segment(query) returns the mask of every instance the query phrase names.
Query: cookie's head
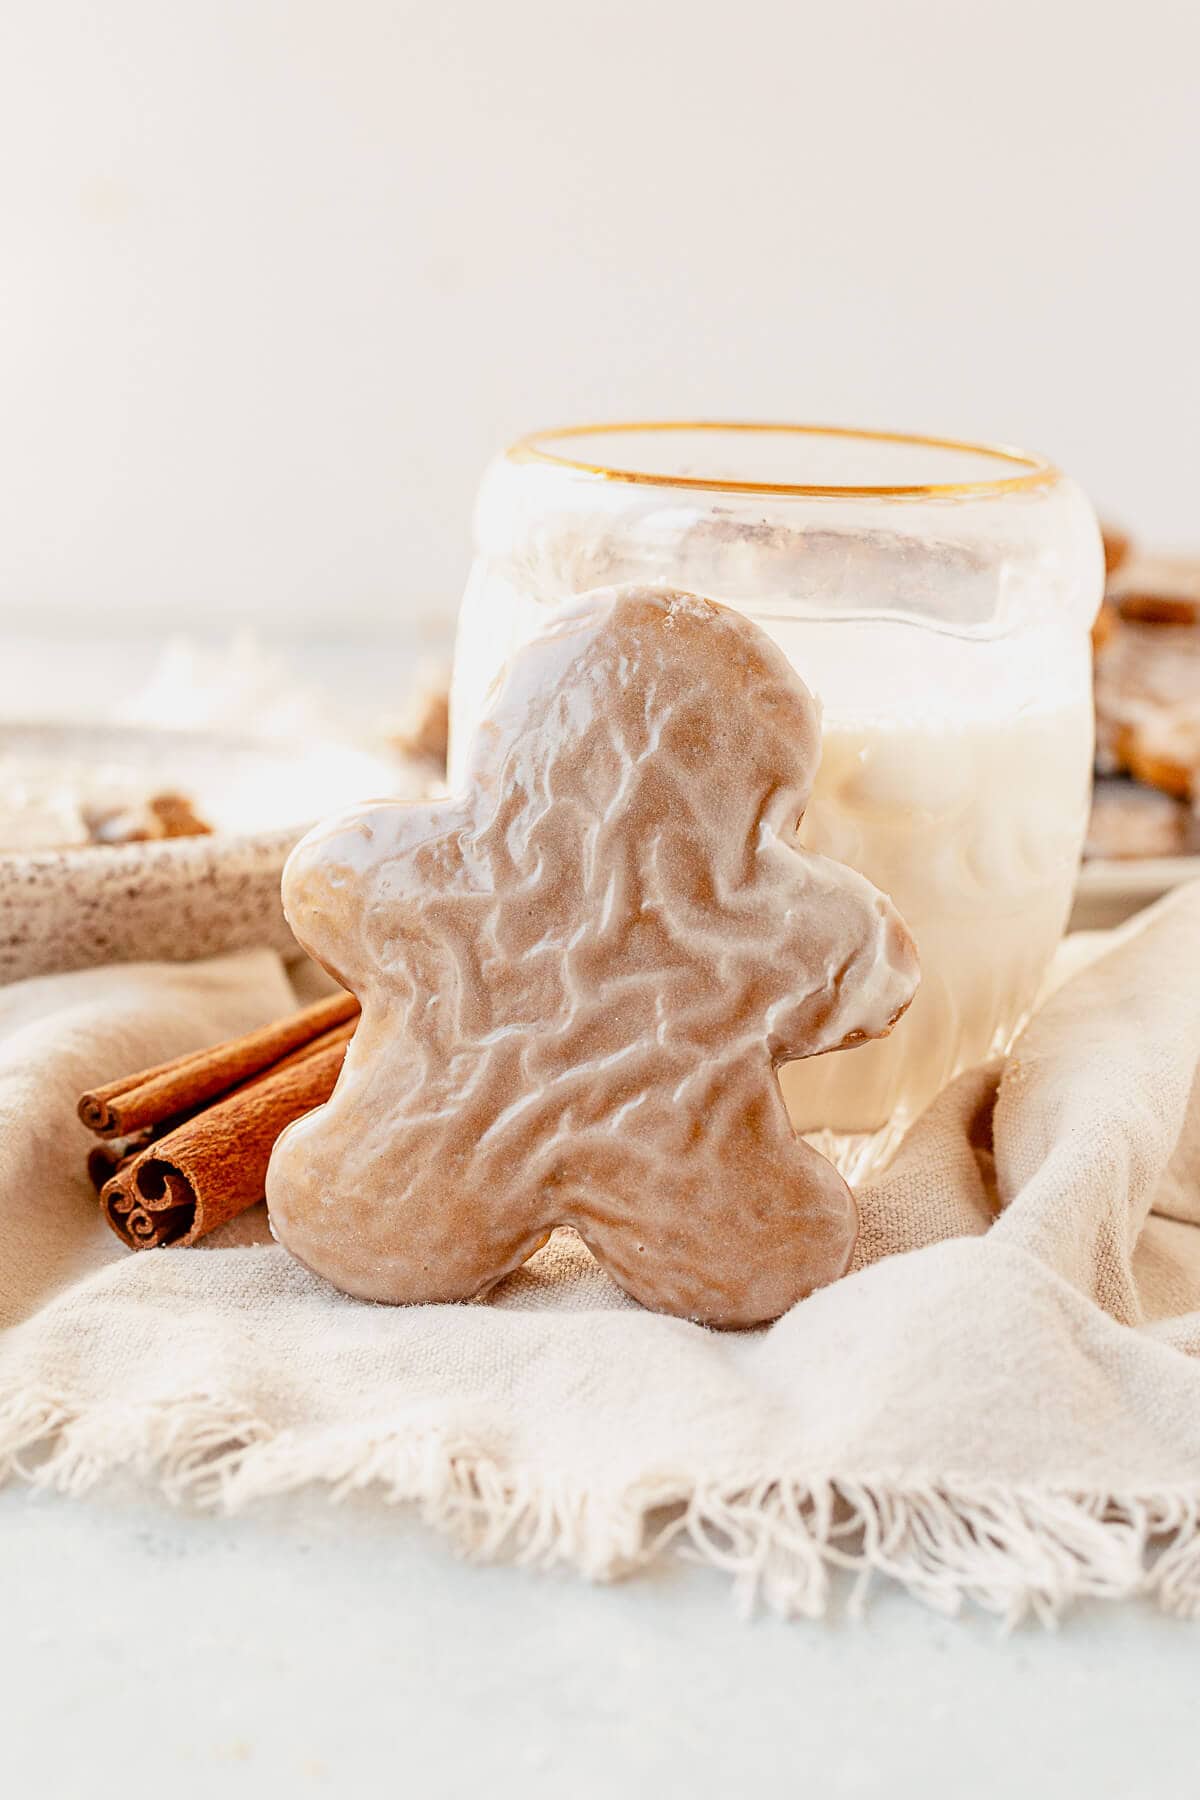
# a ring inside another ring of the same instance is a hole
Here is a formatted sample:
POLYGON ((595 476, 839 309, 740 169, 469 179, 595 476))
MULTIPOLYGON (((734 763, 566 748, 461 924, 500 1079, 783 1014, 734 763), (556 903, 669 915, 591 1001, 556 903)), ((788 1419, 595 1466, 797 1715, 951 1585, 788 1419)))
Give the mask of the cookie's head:
POLYGON ((796 824, 807 803, 819 756, 819 708, 777 647, 736 613, 694 595, 656 587, 598 590, 564 605, 544 632, 521 649, 503 675, 473 746, 468 779, 497 801, 516 786, 537 810, 539 799, 574 786, 609 824, 618 810, 653 832, 667 816, 680 826, 690 819, 709 841, 742 844, 763 820, 777 829, 796 824))

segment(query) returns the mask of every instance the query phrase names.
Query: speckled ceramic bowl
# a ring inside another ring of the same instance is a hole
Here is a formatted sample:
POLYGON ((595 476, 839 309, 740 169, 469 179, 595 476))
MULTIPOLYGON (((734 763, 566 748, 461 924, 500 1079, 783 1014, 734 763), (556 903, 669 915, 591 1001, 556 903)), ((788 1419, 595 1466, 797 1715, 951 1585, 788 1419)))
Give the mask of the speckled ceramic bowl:
POLYGON ((112 728, 0 725, 0 765, 62 768, 64 781, 78 768, 140 771, 147 787, 177 789, 193 800, 201 816, 216 825, 213 835, 99 847, 0 851, 0 983, 66 969, 142 959, 187 960, 239 948, 266 946, 298 953, 279 904, 280 875, 290 849, 314 819, 358 800, 420 790, 415 772, 345 747, 307 744, 295 746, 178 732, 112 728))

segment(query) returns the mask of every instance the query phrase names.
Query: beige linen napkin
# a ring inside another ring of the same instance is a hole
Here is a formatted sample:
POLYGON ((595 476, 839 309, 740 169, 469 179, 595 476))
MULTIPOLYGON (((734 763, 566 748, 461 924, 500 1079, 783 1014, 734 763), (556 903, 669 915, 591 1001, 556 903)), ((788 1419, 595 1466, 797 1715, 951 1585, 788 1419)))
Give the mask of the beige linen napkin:
POLYGON ((73 1493, 130 1468, 171 1495, 232 1509, 314 1480, 410 1503, 474 1554, 567 1564, 594 1578, 621 1574, 676 1544, 736 1575, 743 1591, 786 1613, 820 1614, 834 1566, 883 1572, 945 1608, 968 1597, 1008 1615, 1053 1614, 1077 1596, 1151 1592, 1175 1612, 1200 1612, 1200 884, 1181 891, 1108 942, 1046 1002, 1004 1065, 964 1075, 916 1126, 888 1173, 862 1193, 863 1231, 855 1272, 761 1332, 725 1335, 643 1312, 625 1299, 565 1233, 482 1305, 399 1309, 363 1305, 336 1294, 269 1241, 260 1209, 202 1248, 127 1254, 103 1226, 82 1171, 86 1141, 72 1111, 80 1088, 267 1019, 291 1003, 280 965, 264 954, 185 968, 114 969, 22 984, 0 992, 0 1470, 73 1493))

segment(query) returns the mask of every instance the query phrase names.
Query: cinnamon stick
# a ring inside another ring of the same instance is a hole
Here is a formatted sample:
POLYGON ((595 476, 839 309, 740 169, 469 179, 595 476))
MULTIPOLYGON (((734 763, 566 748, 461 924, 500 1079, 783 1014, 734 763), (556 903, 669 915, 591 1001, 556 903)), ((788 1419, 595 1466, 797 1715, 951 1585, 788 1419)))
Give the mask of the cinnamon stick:
POLYGON ((359 1002, 350 994, 339 994, 236 1040, 189 1054, 85 1093, 78 1104, 79 1117, 96 1135, 108 1139, 129 1137, 207 1104, 288 1056, 311 1046, 325 1031, 355 1022, 359 1013, 359 1002))
POLYGON ((153 1133, 148 1129, 128 1138, 120 1138, 101 1141, 92 1147, 87 1156, 87 1172, 98 1195, 120 1168, 150 1143, 153 1133))
POLYGON ((143 1249, 168 1244, 191 1245, 263 1198, 267 1166, 274 1143, 286 1126, 330 1098, 356 1022, 350 1018, 303 1045, 125 1159, 101 1191, 101 1207, 108 1224, 130 1248, 143 1249))

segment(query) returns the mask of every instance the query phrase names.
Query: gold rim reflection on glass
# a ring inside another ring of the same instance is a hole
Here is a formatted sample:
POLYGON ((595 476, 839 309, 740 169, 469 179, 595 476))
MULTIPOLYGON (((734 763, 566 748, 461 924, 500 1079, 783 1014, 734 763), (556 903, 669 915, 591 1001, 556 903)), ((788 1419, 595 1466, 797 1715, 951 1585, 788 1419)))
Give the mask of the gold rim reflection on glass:
POLYGON ((701 420, 695 421, 634 421, 560 427, 530 433, 509 447, 505 457, 514 462, 537 461, 618 482, 712 491, 833 498, 982 496, 1036 487, 1057 479, 1060 471, 1045 459, 1009 446, 976 443, 929 435, 830 425, 701 420), (1022 471, 984 480, 926 484, 820 484, 771 482, 688 475, 660 474, 581 460, 544 447, 582 436, 661 432, 713 432, 831 437, 941 449, 989 457, 1022 471))

